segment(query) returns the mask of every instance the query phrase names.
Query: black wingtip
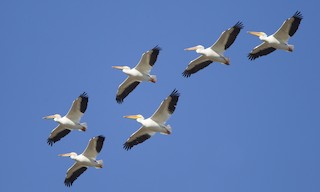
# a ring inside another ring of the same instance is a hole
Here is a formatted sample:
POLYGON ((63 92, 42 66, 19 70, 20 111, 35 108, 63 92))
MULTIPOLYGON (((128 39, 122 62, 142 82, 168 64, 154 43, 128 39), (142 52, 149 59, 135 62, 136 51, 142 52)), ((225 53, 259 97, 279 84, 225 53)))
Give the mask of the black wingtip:
POLYGON ((54 142, 55 143, 52 139, 48 138, 47 141, 48 145, 53 146, 54 142))
POLYGON ((74 171, 72 175, 68 178, 65 178, 64 182, 65 186, 70 187, 71 187, 73 183, 83 172, 87 170, 87 167, 82 167, 74 171))
POLYGON ((86 109, 87 109, 88 101, 88 94, 85 92, 84 92, 79 96, 82 100, 81 102, 80 111, 81 113, 85 113, 86 109))
POLYGON ((303 16, 300 11, 296 11, 294 15, 292 16, 295 18, 302 20, 303 18, 303 16))
POLYGON ((88 99, 88 94, 85 92, 84 92, 79 96, 83 99, 88 99))
POLYGON ((136 138, 133 140, 129 142, 128 141, 123 144, 123 148, 127 151, 131 149, 134 146, 144 142, 145 141, 151 137, 152 136, 148 134, 144 134, 144 135, 139 136, 141 137, 136 138))
POLYGON ((256 57, 255 57, 251 54, 249 53, 247 57, 248 57, 248 59, 252 61, 256 59, 256 57))
POLYGON ((170 114, 173 114, 174 110, 175 112, 176 106, 177 105, 180 95, 180 94, 177 89, 174 89, 171 93, 170 95, 171 99, 171 100, 168 106, 168 110, 170 114))
POLYGON ((182 74, 183 77, 188 78, 191 76, 191 72, 190 74, 189 71, 185 70, 182 74))
POLYGON ((244 27, 243 23, 240 21, 239 21, 233 26, 236 28, 243 29, 244 27))
POLYGON ((98 139, 100 139, 105 140, 105 136, 104 135, 100 135, 96 137, 98 137, 98 139))
POLYGON ((73 183, 74 182, 69 181, 71 180, 65 179, 64 183, 66 187, 71 187, 73 183))
POLYGON ((162 50, 162 48, 157 45, 151 50, 155 51, 159 51, 158 52, 162 50))
POLYGON ((130 84, 130 85, 125 88, 121 94, 116 94, 116 99, 117 103, 121 104, 128 95, 141 83, 138 81, 134 81, 134 82, 130 84))
POLYGON ((129 145, 127 142, 123 144, 123 149, 127 150, 126 151, 130 150, 133 146, 134 145, 129 145))
POLYGON ((103 144, 105 140, 105 137, 102 135, 100 135, 96 137, 97 139, 97 140, 96 150, 99 154, 102 149, 103 145, 103 144))
POLYGON ((180 94, 177 89, 175 89, 171 92, 170 96, 173 97, 179 97, 180 95, 180 94))
POLYGON ((123 103, 123 99, 118 97, 116 97, 116 101, 118 104, 122 104, 123 103))

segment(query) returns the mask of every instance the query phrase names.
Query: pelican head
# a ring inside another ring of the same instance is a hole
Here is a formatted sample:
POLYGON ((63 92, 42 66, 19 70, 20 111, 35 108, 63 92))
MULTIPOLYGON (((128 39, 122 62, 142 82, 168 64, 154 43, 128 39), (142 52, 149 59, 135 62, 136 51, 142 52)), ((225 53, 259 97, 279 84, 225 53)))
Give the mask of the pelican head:
POLYGON ((51 115, 43 117, 43 119, 57 119, 61 118, 61 115, 59 114, 53 114, 55 115, 51 115))
POLYGON ((111 67, 115 69, 124 70, 125 69, 130 70, 130 67, 126 66, 113 66, 111 67))
POLYGON ((260 32, 248 31, 249 34, 257 36, 261 39, 262 38, 267 37, 267 34, 263 32, 260 32))
POLYGON ((184 50, 188 51, 197 50, 203 50, 204 48, 205 47, 201 45, 197 45, 197 46, 192 47, 184 49, 184 50))
POLYGON ((72 159, 77 156, 77 153, 73 152, 69 152, 71 153, 59 154, 58 156, 66 157, 70 157, 72 159))
POLYGON ((144 117, 140 114, 136 115, 133 115, 123 116, 124 118, 137 119, 144 119, 144 117))

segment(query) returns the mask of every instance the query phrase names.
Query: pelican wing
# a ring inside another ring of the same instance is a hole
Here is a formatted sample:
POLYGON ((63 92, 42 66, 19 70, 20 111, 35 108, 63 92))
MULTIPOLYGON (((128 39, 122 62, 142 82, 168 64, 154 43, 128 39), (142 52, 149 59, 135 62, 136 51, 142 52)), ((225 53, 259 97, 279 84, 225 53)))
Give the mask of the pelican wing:
POLYGON ((55 129, 53 129, 48 139, 47 138, 47 143, 52 146, 53 144, 54 143, 58 141, 62 138, 64 137, 72 131, 70 130, 65 128, 59 124, 55 129))
POLYGON ((156 61, 158 56, 161 49, 161 48, 157 46, 152 49, 142 54, 142 56, 139 62, 135 67, 135 69, 143 73, 149 74, 152 68, 156 61))
POLYGON ((82 154, 87 157, 92 159, 96 159, 96 157, 101 150, 102 149, 105 138, 104 136, 100 135, 99 136, 91 138, 86 148, 82 154))
POLYGON ((117 103, 122 103, 125 98, 140 84, 140 81, 138 81, 132 77, 130 75, 119 87, 116 95, 116 99, 117 103))
POLYGON ((269 54, 277 49, 272 47, 267 43, 263 42, 263 43, 255 47, 248 55, 249 60, 255 60, 255 59, 265 55, 269 54))
POLYGON ((283 40, 285 42, 287 42, 289 38, 293 36, 299 27, 300 23, 303 18, 301 12, 297 11, 293 16, 285 20, 280 28, 273 34, 275 38, 283 40))
POLYGON ((175 88, 170 95, 165 99, 162 102, 156 111, 150 118, 157 122, 161 124, 163 124, 168 120, 171 115, 175 111, 176 107, 180 94, 175 88))
POLYGON ((184 77, 189 77, 193 74, 206 67, 214 61, 209 60, 207 57, 206 57, 202 55, 197 58, 191 61, 185 70, 182 74, 184 77))
POLYGON ((211 47, 211 49, 219 53, 222 53, 232 45, 240 32, 240 31, 243 27, 243 23, 241 22, 237 22, 234 26, 228 29, 223 32, 222 33, 219 38, 211 47))
POLYGON ((78 98, 73 101, 73 103, 66 116, 70 119, 75 122, 80 122, 81 117, 82 117, 85 112, 87 108, 88 102, 88 98, 87 93, 83 92, 78 98))
POLYGON ((77 162, 73 164, 67 171, 66 177, 64 183, 67 187, 68 187, 72 186, 73 182, 85 171, 87 170, 87 167, 83 165, 80 163, 77 162))
POLYGON ((134 146, 144 142, 145 141, 153 136, 156 132, 154 132, 144 127, 141 127, 141 128, 132 134, 123 145, 123 147, 125 150, 129 150, 134 146))

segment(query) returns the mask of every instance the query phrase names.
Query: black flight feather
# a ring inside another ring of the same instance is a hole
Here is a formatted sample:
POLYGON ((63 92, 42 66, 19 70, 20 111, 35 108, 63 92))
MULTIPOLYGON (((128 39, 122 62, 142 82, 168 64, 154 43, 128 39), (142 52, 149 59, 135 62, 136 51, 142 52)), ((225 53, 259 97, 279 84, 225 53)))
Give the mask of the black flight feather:
POLYGON ((242 30, 243 28, 244 27, 242 22, 238 21, 233 27, 233 31, 231 33, 225 46, 225 50, 229 48, 234 42, 240 32, 241 28, 242 30))
POLYGON ((276 48, 270 47, 269 48, 262 50, 258 51, 260 52, 254 53, 249 53, 248 55, 248 59, 251 60, 255 60, 255 59, 268 54, 276 50, 276 48))
POLYGON ((180 94, 175 88, 170 95, 171 99, 171 100, 168 106, 168 110, 171 115, 174 111, 175 111, 176 107, 180 94))
POLYGON ((193 74, 206 67, 213 62, 210 60, 206 60, 208 61, 205 61, 201 63, 196 65, 192 68, 190 69, 186 69, 182 74, 183 76, 187 78, 191 76, 193 74))
POLYGON ((65 179, 64 184, 68 187, 72 186, 73 182, 85 171, 87 170, 87 167, 81 167, 81 168, 75 171, 70 177, 65 179))
POLYGON ((101 150, 102 149, 105 138, 103 135, 99 135, 98 138, 96 146, 96 151, 99 153, 101 150))
POLYGON ((88 96, 86 92, 83 92, 80 96, 82 100, 80 104, 80 109, 81 113, 84 113, 86 111, 88 103, 88 96))
POLYGON ((58 141, 62 138, 64 137, 72 131, 68 129, 64 129, 64 130, 60 132, 55 136, 53 138, 49 138, 48 137, 47 142, 50 146, 54 145, 52 144, 58 141))
POLYGON ((152 52, 150 58, 149 65, 152 66, 153 66, 156 61, 158 56, 161 49, 160 47, 156 46, 152 49, 152 52))
POLYGON ((289 36, 292 37, 294 35, 298 28, 302 19, 303 19, 303 17, 301 13, 302 12, 297 11, 296 12, 293 16, 294 20, 292 23, 291 27, 289 31, 289 36))
POLYGON ((141 83, 138 81, 136 81, 132 83, 127 87, 125 89, 120 95, 116 95, 116 99, 117 103, 121 104, 123 102, 124 98, 126 98, 130 92, 131 92, 141 83))
POLYGON ((143 142, 151 137, 151 135, 147 134, 143 134, 145 135, 140 135, 142 136, 138 137, 135 139, 129 142, 127 142, 123 144, 123 148, 128 151, 129 150, 134 146, 139 144, 143 142))

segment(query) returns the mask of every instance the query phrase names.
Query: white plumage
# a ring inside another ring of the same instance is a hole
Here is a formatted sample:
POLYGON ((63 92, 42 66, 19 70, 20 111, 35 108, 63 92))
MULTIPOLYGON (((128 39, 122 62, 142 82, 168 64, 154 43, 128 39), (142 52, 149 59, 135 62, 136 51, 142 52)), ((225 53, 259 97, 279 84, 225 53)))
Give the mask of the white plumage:
POLYGON ((223 55, 225 51, 226 50, 233 44, 240 31, 243 27, 243 26, 242 22, 237 22, 234 26, 230 28, 223 32, 222 33, 219 38, 211 47, 205 48, 202 45, 198 45, 194 47, 184 49, 189 51, 193 50, 202 55, 197 58, 191 61, 187 67, 182 74, 184 77, 188 77, 211 64, 213 62, 217 62, 229 65, 230 61, 231 60, 223 55))
POLYGON ((63 156, 65 157, 67 156, 76 161, 67 171, 66 177, 64 182, 66 186, 70 187, 73 183, 83 172, 87 170, 88 167, 102 168, 103 166, 103 161, 101 160, 96 160, 96 156, 100 153, 101 149, 102 149, 105 138, 105 137, 101 135, 96 137, 91 138, 86 148, 82 154, 78 155, 74 152, 63 154, 59 154, 59 156, 63 156))
POLYGON ((264 41, 264 42, 257 46, 247 55, 250 60, 254 60, 262 56, 267 55, 278 49, 285 50, 291 52, 295 49, 293 45, 289 45, 288 42, 289 38, 293 36, 299 27, 300 23, 303 18, 301 12, 297 11, 293 16, 285 20, 280 28, 273 34, 269 36, 267 36, 267 34, 263 32, 257 32, 249 31, 248 33, 259 37, 260 40, 264 41))
POLYGON ((172 130, 170 125, 165 125, 166 122, 175 110, 180 95, 177 90, 174 90, 160 105, 154 114, 150 117, 146 119, 141 115, 140 114, 136 115, 123 116, 126 118, 136 119, 141 125, 142 123, 142 125, 139 130, 138 130, 130 136, 124 144, 124 149, 128 150, 132 148, 134 146, 138 144, 143 142, 148 139, 156 133, 159 132, 163 134, 171 134, 172 130))
POLYGON ((81 118, 85 112, 87 108, 88 102, 88 98, 87 93, 84 92, 84 93, 80 95, 77 99, 74 100, 71 107, 66 115, 62 117, 61 116, 60 114, 56 114, 44 117, 42 118, 45 119, 52 119, 58 123, 60 124, 54 129, 52 131, 47 141, 48 144, 52 146, 55 142, 59 141, 60 139, 64 137, 73 130, 75 130, 86 131, 87 127, 87 123, 80 123, 81 118))
POLYGON ((126 66, 113 66, 113 68, 122 70, 124 73, 128 75, 128 77, 122 82, 118 88, 117 94, 116 95, 116 99, 117 103, 122 103, 125 98, 143 81, 149 81, 155 83, 157 79, 155 75, 150 75, 150 72, 157 59, 158 56, 161 49, 161 48, 157 46, 152 49, 142 54, 141 58, 139 62, 135 67, 131 69, 130 67, 126 66))

